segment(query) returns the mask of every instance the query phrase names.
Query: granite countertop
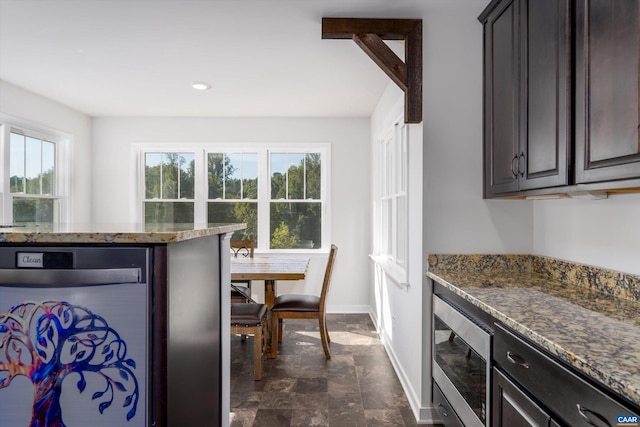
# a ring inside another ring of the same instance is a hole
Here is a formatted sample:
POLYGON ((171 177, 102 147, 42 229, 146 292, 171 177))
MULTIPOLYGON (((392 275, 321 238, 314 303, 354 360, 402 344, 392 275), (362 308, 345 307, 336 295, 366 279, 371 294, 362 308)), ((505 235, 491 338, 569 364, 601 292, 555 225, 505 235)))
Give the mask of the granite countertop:
POLYGON ((44 243, 75 244, 114 244, 163 244, 179 242, 207 236, 222 234, 247 228, 245 224, 205 224, 201 225, 185 224, 167 224, 155 225, 133 224, 104 224, 92 223, 90 224, 63 224, 51 226, 43 225, 36 226, 14 227, 1 226, 0 231, 0 244, 5 243, 36 244, 44 243))
POLYGON ((640 407, 640 277, 613 271, 542 257, 527 255, 429 255, 428 276, 548 351, 555 356, 640 407))

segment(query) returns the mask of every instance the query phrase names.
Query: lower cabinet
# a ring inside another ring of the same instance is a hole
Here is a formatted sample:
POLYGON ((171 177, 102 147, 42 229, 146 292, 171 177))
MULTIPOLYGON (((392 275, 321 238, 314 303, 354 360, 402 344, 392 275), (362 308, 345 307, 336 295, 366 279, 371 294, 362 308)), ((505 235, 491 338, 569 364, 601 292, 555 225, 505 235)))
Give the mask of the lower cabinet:
POLYGON ((496 368, 493 368, 493 414, 492 427, 535 427, 548 426, 555 427, 559 425, 550 418, 552 417, 529 398, 529 397, 496 368))
POLYGON ((577 374, 544 352, 499 323, 495 323, 493 350, 494 367, 493 372, 493 426, 515 427, 524 426, 549 426, 564 425, 573 427, 606 426, 620 425, 616 419, 623 416, 639 418, 640 410, 621 402, 619 398, 590 381, 577 374))

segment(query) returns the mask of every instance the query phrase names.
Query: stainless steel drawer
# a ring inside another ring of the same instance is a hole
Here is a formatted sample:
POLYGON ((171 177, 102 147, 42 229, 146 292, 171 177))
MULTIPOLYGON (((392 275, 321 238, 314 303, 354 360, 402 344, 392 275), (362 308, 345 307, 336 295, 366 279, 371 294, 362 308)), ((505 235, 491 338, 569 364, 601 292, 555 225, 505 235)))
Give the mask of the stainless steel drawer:
POLYGON ((433 382, 433 399, 434 405, 442 421, 442 424, 446 427, 464 427, 464 426, 438 386, 433 382))
POLYGON ((589 426, 616 426, 618 416, 637 416, 639 411, 634 411, 568 369, 552 358, 523 340, 500 324, 496 324, 494 339, 494 359, 497 365, 547 408, 572 427, 589 426))

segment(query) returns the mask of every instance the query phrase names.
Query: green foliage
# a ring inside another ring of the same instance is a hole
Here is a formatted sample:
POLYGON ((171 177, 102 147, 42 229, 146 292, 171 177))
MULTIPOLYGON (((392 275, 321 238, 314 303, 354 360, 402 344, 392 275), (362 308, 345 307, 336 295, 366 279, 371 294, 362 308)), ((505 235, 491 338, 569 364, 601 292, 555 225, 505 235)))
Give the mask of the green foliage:
POLYGON ((270 229, 272 237, 271 248, 321 247, 321 203, 316 201, 300 202, 278 202, 278 200, 321 200, 321 155, 317 153, 310 153, 301 158, 299 164, 289 166, 285 174, 277 172, 273 173, 271 179, 271 195, 272 201, 270 211, 270 229), (276 233, 282 233, 282 224, 286 226, 291 239, 281 238, 276 239, 276 233))
POLYGON ((321 195, 321 157, 319 153, 309 153, 304 156, 298 165, 291 165, 288 169, 285 174, 278 172, 273 173, 271 177, 271 196, 272 200, 285 199, 293 200, 320 199, 321 195))
POLYGON ((194 220, 194 202, 144 202, 144 208, 145 224, 192 224, 194 220))
POLYGON ((247 224, 247 228, 239 233, 241 235, 241 239, 246 240, 257 240, 257 203, 234 203, 234 215, 238 222, 247 224))
POLYGON ((288 226, 282 221, 279 226, 273 231, 270 247, 275 249, 282 248, 291 248, 296 247, 298 240, 296 236, 291 234, 288 226))
MULTIPOLYGON (((299 163, 289 165, 284 173, 274 172, 271 178, 270 231, 269 248, 280 249, 321 247, 321 155, 317 153, 304 154, 277 154, 275 161, 285 166, 288 159, 299 163)), ((247 229, 236 232, 234 238, 257 240, 258 236, 257 219, 258 178, 240 178, 245 174, 238 171, 256 160, 235 154, 209 153, 207 157, 208 189, 208 202, 207 220, 209 224, 230 223, 247 223, 247 229)), ((155 157, 146 162, 146 197, 167 199, 169 194, 177 192, 176 183, 193 185, 193 159, 187 169, 183 166, 188 162, 181 158, 184 153, 154 153, 155 157)), ((189 204, 190 210, 186 212, 178 206, 168 202, 145 203, 145 222, 187 222, 193 219, 193 204, 189 204)))
POLYGON ((247 223, 246 229, 235 232, 234 239, 249 240, 257 240, 257 203, 253 202, 210 202, 208 205, 208 224, 231 223, 247 223))
POLYGON ((194 156, 190 153, 162 153, 162 162, 156 165, 150 166, 149 159, 158 155, 155 153, 148 153, 147 162, 145 166, 145 199, 194 199, 194 177, 195 173, 194 156))
POLYGON ((44 223, 52 224, 54 220, 54 212, 56 203, 55 199, 28 198, 21 198, 14 198, 13 205, 13 222, 17 224, 44 223))
POLYGON ((32 178, 20 176, 10 176, 10 193, 16 193, 33 194, 42 195, 53 194, 54 190, 53 185, 55 178, 55 173, 53 168, 52 168, 32 178))

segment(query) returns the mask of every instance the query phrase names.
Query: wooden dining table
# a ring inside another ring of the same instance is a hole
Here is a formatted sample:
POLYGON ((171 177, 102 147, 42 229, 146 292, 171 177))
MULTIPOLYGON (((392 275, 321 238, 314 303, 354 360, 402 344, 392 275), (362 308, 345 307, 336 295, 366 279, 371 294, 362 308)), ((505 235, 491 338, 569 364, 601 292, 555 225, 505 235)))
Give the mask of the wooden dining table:
MULTIPOLYGON (((309 258, 256 257, 251 258, 231 258, 231 280, 263 280, 265 284, 265 303, 270 310, 274 305, 276 297, 276 284, 278 280, 305 280, 307 268, 309 263, 309 258)), ((268 316, 267 329, 267 351, 270 348, 271 326, 270 316, 268 316)))
POLYGON ((276 282, 280 280, 300 280, 305 279, 307 269, 309 262, 309 258, 258 257, 252 258, 231 258, 231 280, 264 280, 265 284, 265 303, 269 309, 274 305, 276 296, 276 282))

